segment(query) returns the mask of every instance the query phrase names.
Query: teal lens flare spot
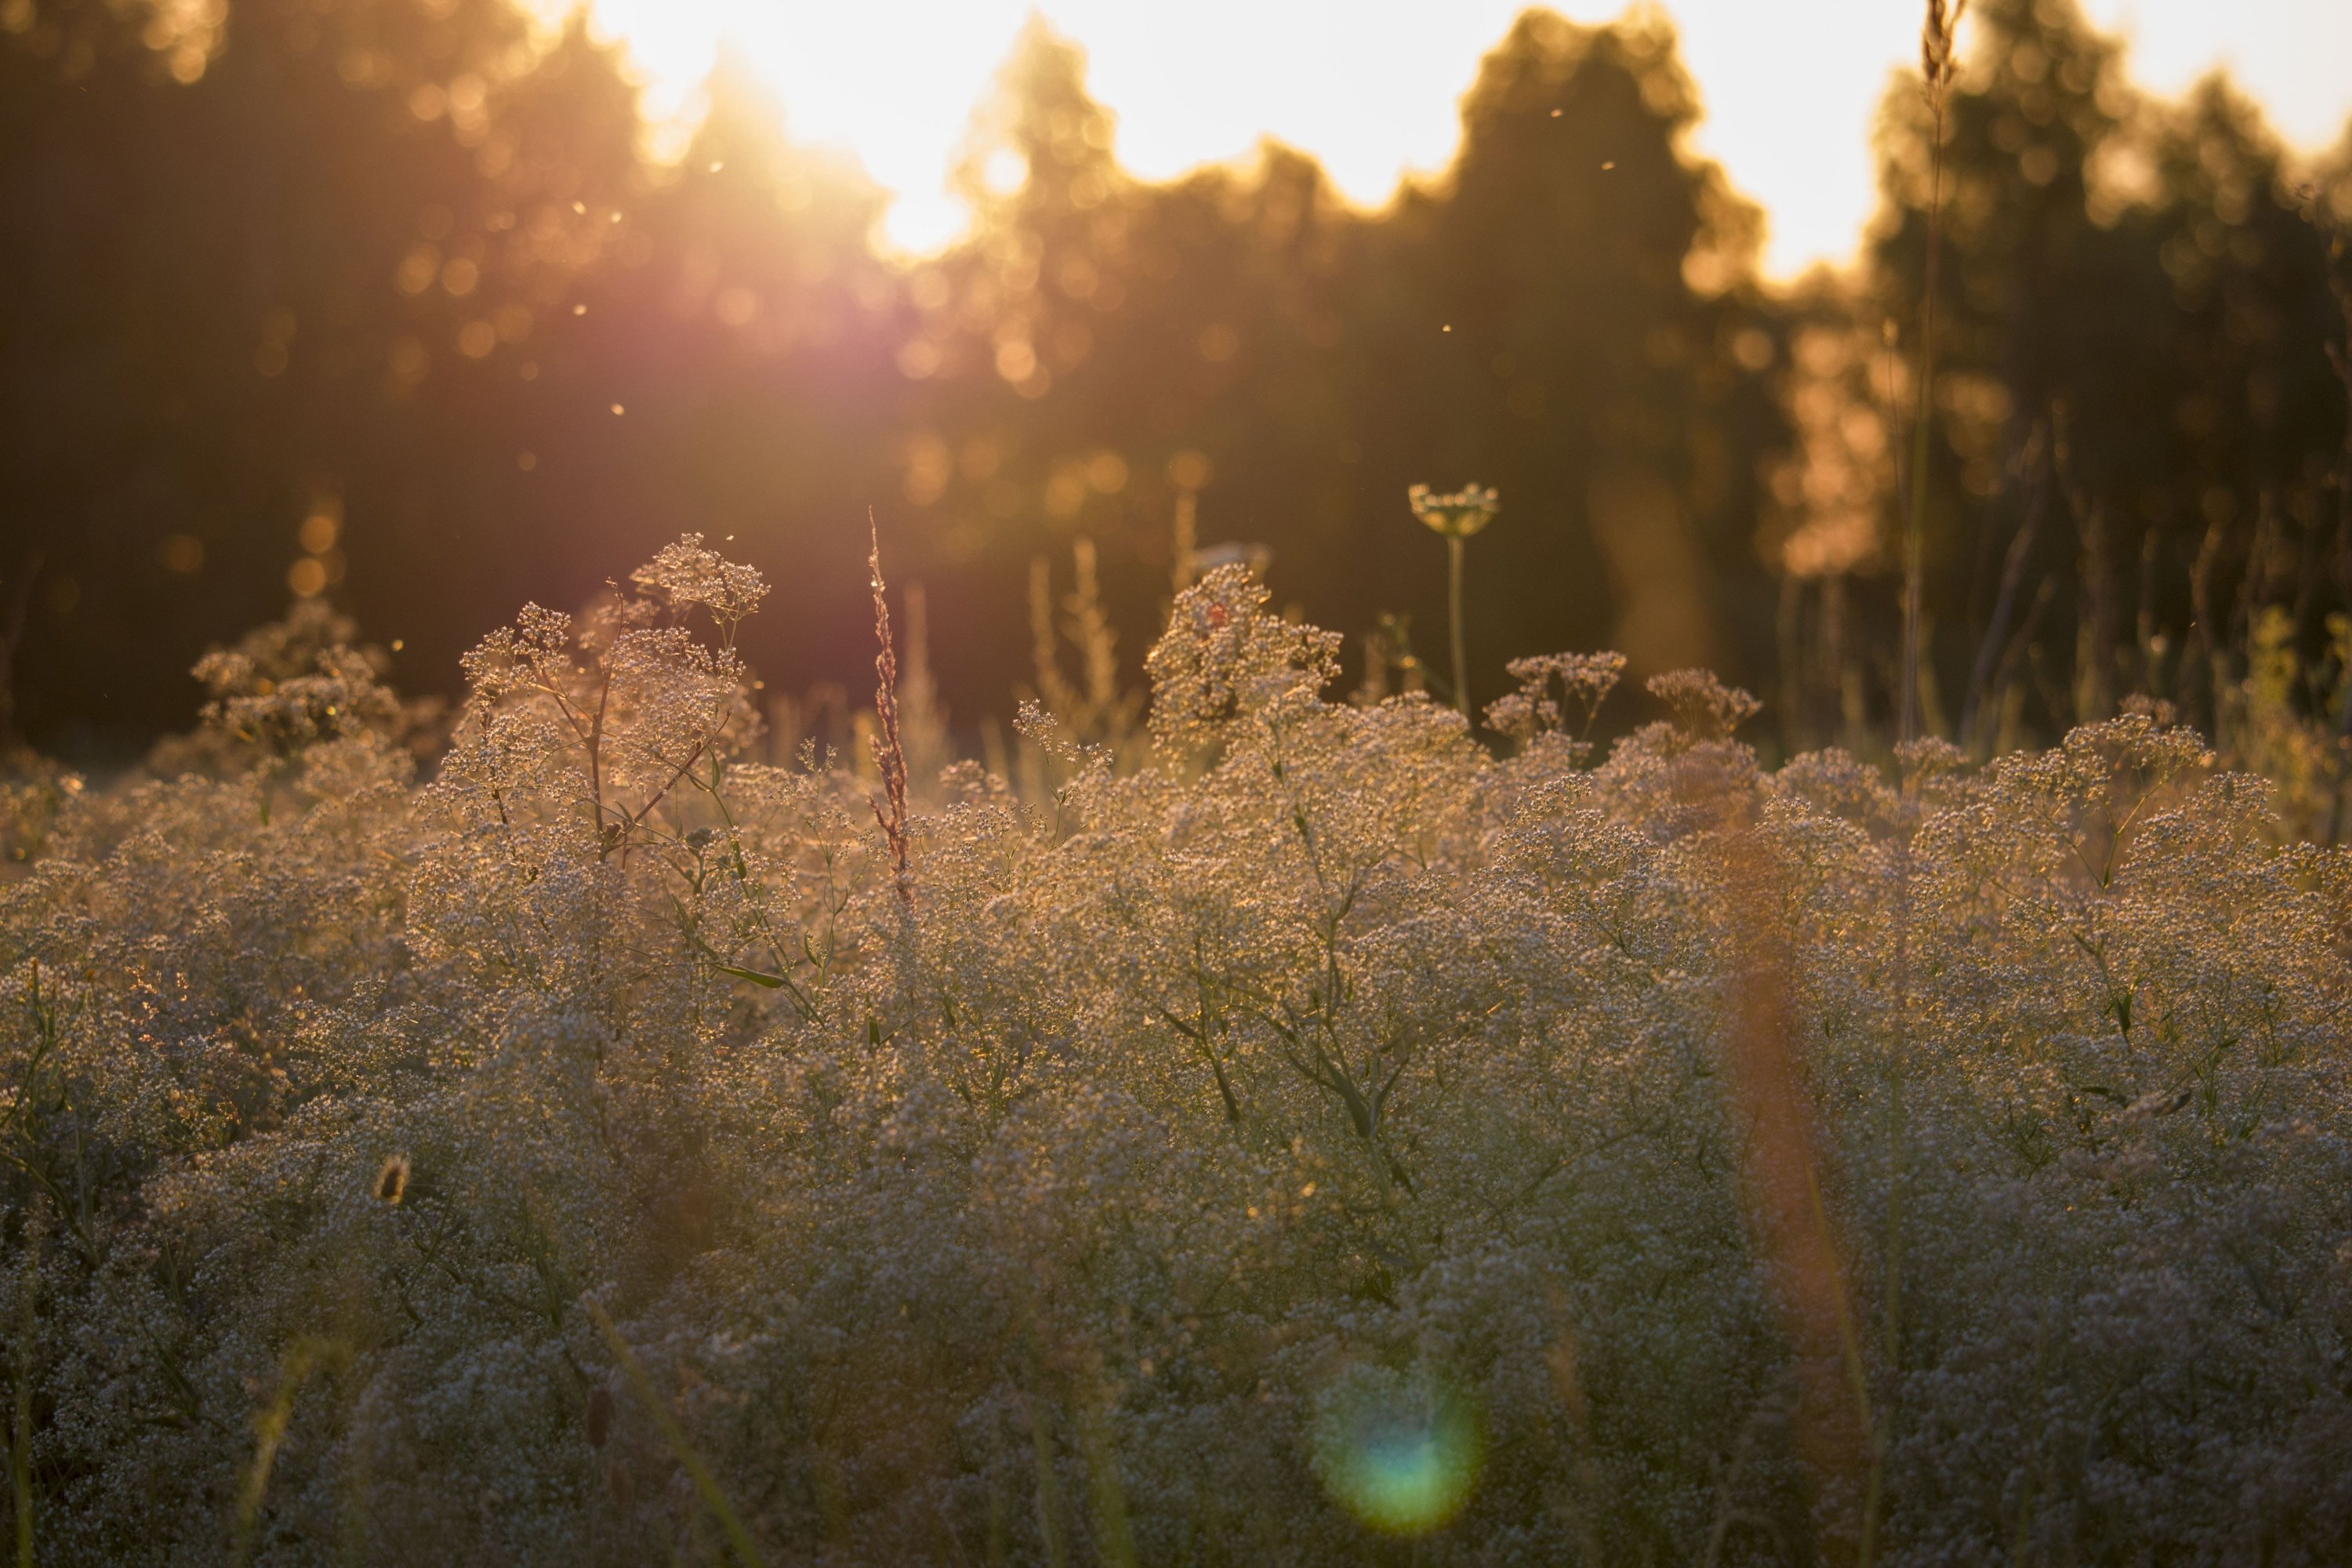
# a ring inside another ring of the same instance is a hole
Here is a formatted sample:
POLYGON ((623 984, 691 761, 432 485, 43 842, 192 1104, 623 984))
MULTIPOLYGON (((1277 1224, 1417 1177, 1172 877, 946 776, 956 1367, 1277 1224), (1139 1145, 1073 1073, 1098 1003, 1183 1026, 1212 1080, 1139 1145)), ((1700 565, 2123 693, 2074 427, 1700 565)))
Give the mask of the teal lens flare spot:
POLYGON ((1457 1515, 1475 1488, 1482 1447, 1476 1415, 1467 1400, 1426 1375, 1396 1373, 1385 1368, 1360 1366, 1348 1373, 1318 1400, 1315 1435, 1317 1471, 1328 1491, 1362 1522, 1390 1534, 1418 1535, 1437 1529, 1457 1515))

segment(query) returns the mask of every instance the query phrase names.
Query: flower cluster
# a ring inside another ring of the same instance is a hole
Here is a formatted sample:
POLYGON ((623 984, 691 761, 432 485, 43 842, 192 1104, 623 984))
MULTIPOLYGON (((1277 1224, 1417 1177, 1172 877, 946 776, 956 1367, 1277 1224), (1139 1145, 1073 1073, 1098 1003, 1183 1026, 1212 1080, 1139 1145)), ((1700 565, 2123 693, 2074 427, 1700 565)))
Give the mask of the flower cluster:
POLYGON ((1433 493, 1427 485, 1410 486, 1408 500, 1414 516, 1432 530, 1449 539, 1466 539, 1484 530, 1500 509, 1497 490, 1471 484, 1459 492, 1433 493))
POLYGON ((1592 761, 1570 740, 1622 671, 1613 655, 1525 660, 1492 722, 1524 742, 1500 758, 1422 695, 1334 702, 1337 638, 1276 617, 1239 567, 1183 589, 1151 659, 1150 755, 1072 745, 1049 793, 961 763, 908 784, 904 882, 855 773, 769 764, 731 633, 761 584, 689 540, 576 618, 535 608, 477 649, 446 750, 421 784, 394 700, 340 628, 284 629, 208 666, 222 697, 184 766, 92 790, 33 780, 1 798, 22 863, 0 887, 0 1342, 38 1561, 73 1563, 575 1562, 1358 1563, 1402 1532, 1426 1563, 1886 1562, 2339 1562, 2352 1442, 2352 856, 2284 834, 2266 789, 2145 709, 1974 770, 1948 747, 1907 748, 1893 778, 1834 751, 1765 768, 1735 734, 1753 700, 1693 671, 1649 683, 1661 713, 1592 761))
POLYGON ((1564 702, 1575 704, 1578 742, 1589 733, 1601 708, 1622 677, 1626 661, 1621 653, 1604 652, 1528 657, 1510 660, 1506 668, 1521 684, 1518 690, 1488 705, 1486 713, 1487 727, 1525 745, 1539 735, 1565 731, 1569 716, 1564 702), (1555 682, 1561 696, 1554 697, 1555 682))

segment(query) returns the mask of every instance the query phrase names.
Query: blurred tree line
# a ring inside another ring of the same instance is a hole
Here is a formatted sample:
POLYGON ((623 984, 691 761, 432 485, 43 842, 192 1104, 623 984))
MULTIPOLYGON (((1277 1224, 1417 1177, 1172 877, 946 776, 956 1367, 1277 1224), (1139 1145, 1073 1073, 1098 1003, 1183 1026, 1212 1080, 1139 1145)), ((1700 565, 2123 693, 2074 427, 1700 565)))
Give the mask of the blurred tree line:
MULTIPOLYGON (((1866 735, 1893 706, 1895 508, 1922 269, 1927 132, 1914 85, 1890 88, 1881 143, 1886 208, 1858 275, 1768 289, 1754 269, 1763 218, 1683 143, 1700 106, 1654 12, 1591 28, 1531 11, 1498 43, 1466 97, 1455 164, 1372 215, 1340 203, 1310 157, 1269 143, 1252 163, 1150 184, 1126 174, 1076 50, 1033 25, 979 113, 956 177, 977 218, 964 243, 916 263, 877 253, 882 196, 853 169, 789 141, 787 116, 724 68, 686 153, 655 160, 621 63, 575 25, 542 37, 507 0, 0 0, 0 645, 3 730, 92 758, 126 754, 193 709, 194 656, 306 595, 330 595, 401 652, 404 687, 446 689, 461 649, 525 597, 567 607, 681 529, 729 537, 780 584, 748 647, 780 688, 870 680, 862 559, 870 507, 896 581, 922 583, 938 688, 961 722, 1034 685, 1035 622, 1066 621, 1084 574, 1138 663, 1167 595, 1203 552, 1261 553, 1277 598, 1327 626, 1382 634, 1358 655, 1375 682, 1418 679, 1404 641, 1444 646, 1444 550, 1405 510, 1408 484, 1498 486, 1504 515, 1470 550, 1472 695, 1500 696, 1508 656, 1615 645, 1643 671, 1705 662, 1769 696, 1788 744, 1866 735)), ((2326 668, 2329 620, 2352 588, 2344 343, 2352 148, 2297 169, 2247 101, 2217 79, 2179 104, 2145 100, 2066 0, 1987 0, 1948 133, 1939 363, 1928 468, 1930 721, 1973 742, 2047 731, 2151 689, 2202 715, 2260 620, 2326 668)))
MULTIPOLYGON (((2217 72, 2177 103, 2150 100, 2125 79, 2119 44, 2087 28, 2071 0, 1979 0, 1972 48, 1945 131, 1935 376, 1927 436, 1923 707, 1927 727, 1983 752, 2113 714, 2126 694, 2151 694, 2225 739, 2251 677, 2286 678, 2302 715, 2352 733, 2344 691, 2352 583, 2352 128, 2329 153, 2298 168, 2252 103, 2217 72)), ((1789 510, 1781 618, 1783 723, 1798 742, 1852 735, 1891 709, 1899 598, 1892 590, 1894 487, 1909 482, 1916 353, 1927 276, 1929 119, 1914 83, 1888 95, 1879 145, 1884 207, 1857 280, 1797 300, 1791 397, 1801 453, 1778 477, 1789 510)))

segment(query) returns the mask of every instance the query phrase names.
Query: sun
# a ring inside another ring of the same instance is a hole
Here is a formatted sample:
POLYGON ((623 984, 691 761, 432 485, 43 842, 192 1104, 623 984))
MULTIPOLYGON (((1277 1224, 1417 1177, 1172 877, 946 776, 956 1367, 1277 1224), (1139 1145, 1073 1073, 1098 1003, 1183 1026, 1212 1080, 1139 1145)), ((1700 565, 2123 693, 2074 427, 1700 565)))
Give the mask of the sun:
POLYGON ((969 215, 946 189, 946 172, 978 102, 1028 13, 1019 0, 956 0, 951 4, 812 5, 792 0, 595 0, 593 18, 598 33, 623 41, 645 87, 647 116, 674 133, 695 121, 709 73, 722 59, 740 68, 783 105, 784 130, 793 140, 849 153, 894 197, 885 221, 886 239, 898 249, 921 253, 944 246, 964 227, 969 215))

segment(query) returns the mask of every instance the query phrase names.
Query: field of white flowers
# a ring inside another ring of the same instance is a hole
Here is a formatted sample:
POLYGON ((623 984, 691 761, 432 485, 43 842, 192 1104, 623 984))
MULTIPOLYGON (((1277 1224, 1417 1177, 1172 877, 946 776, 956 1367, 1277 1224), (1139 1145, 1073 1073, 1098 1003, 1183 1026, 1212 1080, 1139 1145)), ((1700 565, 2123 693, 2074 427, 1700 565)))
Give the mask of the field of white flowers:
POLYGON ((7 786, 0 904, 0 1353, 16 1546, 39 1563, 2314 1563, 2352 1561, 2351 858, 2283 832, 2267 792, 2148 708, 1977 769, 1937 742, 1906 747, 1894 777, 1831 752, 1765 770, 1735 733, 1753 702, 1694 672, 1612 698, 1648 721, 1599 754, 1577 735, 1622 667, 1607 655, 1523 661, 1501 758, 1425 697, 1335 701, 1337 637, 1281 620, 1238 566, 1182 592, 1150 661, 1149 727, 1122 752, 1030 713, 1031 788, 961 763, 937 775, 885 700, 872 758, 778 764, 732 636, 762 584, 686 540, 579 619, 534 608, 478 648, 446 748, 422 770, 407 709, 331 616, 301 616, 206 662, 211 717, 141 776, 101 790, 48 773, 7 786))

